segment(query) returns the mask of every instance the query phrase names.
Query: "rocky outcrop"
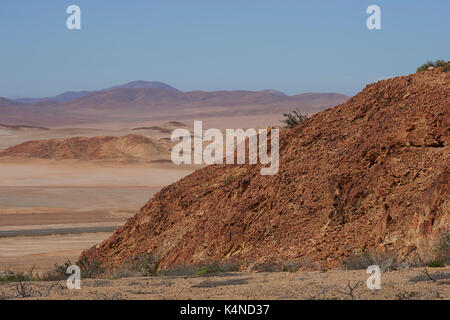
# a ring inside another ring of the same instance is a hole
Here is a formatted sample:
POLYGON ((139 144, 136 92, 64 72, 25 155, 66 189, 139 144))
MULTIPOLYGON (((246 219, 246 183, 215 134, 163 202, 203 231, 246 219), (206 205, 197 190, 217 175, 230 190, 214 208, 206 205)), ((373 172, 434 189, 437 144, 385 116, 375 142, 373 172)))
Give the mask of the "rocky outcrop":
POLYGON ((212 259, 222 261, 233 258, 248 264, 276 260, 301 260, 307 258, 323 268, 336 268, 348 255, 367 249, 383 251, 388 250, 403 258, 414 253, 430 254, 439 237, 450 230, 449 184, 450 164, 450 75, 436 69, 422 73, 381 81, 367 86, 363 91, 342 104, 314 115, 293 129, 282 132, 280 139, 280 172, 273 176, 260 176, 260 165, 214 165, 204 168, 161 190, 140 211, 108 239, 83 253, 82 257, 99 262, 109 268, 119 265, 130 256, 148 252, 159 256, 162 269, 180 263, 197 263, 212 259))

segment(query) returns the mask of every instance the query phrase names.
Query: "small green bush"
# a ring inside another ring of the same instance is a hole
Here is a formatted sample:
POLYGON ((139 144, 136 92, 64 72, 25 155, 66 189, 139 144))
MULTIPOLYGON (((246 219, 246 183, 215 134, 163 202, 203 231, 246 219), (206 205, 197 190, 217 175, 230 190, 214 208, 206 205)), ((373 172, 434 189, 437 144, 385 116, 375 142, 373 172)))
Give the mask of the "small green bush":
POLYGON ((439 259, 443 261, 448 264, 450 264, 450 234, 447 234, 443 236, 439 243, 437 248, 437 252, 439 259))
POLYGON ((294 110, 290 113, 285 113, 282 115, 286 118, 280 121, 283 123, 284 123, 287 128, 292 128, 296 126, 308 118, 308 116, 301 113, 295 110, 294 110))
POLYGON ((162 275, 167 276, 206 276, 230 272, 235 272, 239 271, 240 267, 239 262, 231 261, 227 263, 221 264, 216 261, 211 262, 198 265, 188 265, 182 264, 176 265, 168 269, 161 272, 162 275))
POLYGON ((416 71, 417 73, 422 72, 428 70, 429 67, 433 67, 435 68, 442 67, 444 72, 446 72, 450 71, 450 62, 447 62, 443 60, 436 60, 435 62, 431 61, 426 61, 428 62, 418 67, 416 71))
POLYGON ((349 257, 344 261, 343 265, 344 269, 349 270, 359 270, 366 269, 372 265, 379 265, 382 272, 397 270, 401 268, 401 264, 395 255, 389 252, 378 253, 376 252, 363 251, 362 253, 353 255, 349 257))
POLYGON ((427 267, 434 268, 438 268, 445 267, 445 262, 442 260, 438 259, 436 260, 432 260, 427 262, 426 265, 427 267))
POLYGON ((447 64, 447 62, 443 60, 437 60, 434 64, 435 67, 442 67, 447 64))
POLYGON ((42 280, 47 281, 51 281, 62 280, 66 279, 69 275, 66 273, 69 266, 73 264, 68 258, 62 265, 56 264, 55 265, 55 269, 53 270, 48 271, 43 274, 42 280))
POLYGON ((34 270, 34 265, 29 271, 16 273, 11 271, 5 272, 1 275, 0 276, 0 283, 9 282, 22 282, 37 281, 41 280, 41 279, 37 273, 35 275, 34 270))
POLYGON ((295 261, 288 261, 284 263, 283 263, 281 272, 289 272, 293 273, 297 272, 300 268, 300 263, 299 263, 295 261))
POLYGON ((450 72, 450 62, 449 62, 443 66, 442 69, 443 72, 450 72))
POLYGON ((211 264, 200 267, 196 273, 197 275, 202 276, 208 275, 211 274, 216 274, 222 272, 221 266, 215 263, 214 263, 212 264, 211 264))
POLYGON ((19 273, 14 273, 1 276, 0 277, 0 283, 9 282, 15 282, 30 281, 37 280, 34 278, 30 278, 28 274, 21 272, 19 273))
POLYGON ((422 72, 428 70, 429 67, 434 67, 434 63, 432 61, 428 61, 428 62, 422 65, 417 68, 416 73, 422 72))
POLYGON ((162 276, 175 276, 173 277, 182 276, 191 276, 196 275, 197 271, 198 271, 198 267, 193 265, 179 264, 177 264, 168 269, 161 271, 162 276))
POLYGON ((85 257, 82 258, 76 262, 76 265, 80 267, 81 273, 81 277, 84 278, 93 278, 101 276, 106 270, 105 268, 100 265, 99 261, 95 259, 91 261, 89 260, 85 257))
POLYGON ((149 253, 144 253, 137 256, 131 256, 119 267, 113 270, 112 274, 113 278, 117 278, 138 277, 156 276, 159 268, 160 261, 153 254, 149 253))

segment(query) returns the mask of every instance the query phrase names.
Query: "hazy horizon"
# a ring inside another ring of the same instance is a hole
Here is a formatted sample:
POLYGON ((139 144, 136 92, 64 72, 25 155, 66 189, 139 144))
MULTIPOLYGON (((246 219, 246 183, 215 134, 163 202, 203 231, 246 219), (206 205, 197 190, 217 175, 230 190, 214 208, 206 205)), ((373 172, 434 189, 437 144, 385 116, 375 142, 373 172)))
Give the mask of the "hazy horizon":
POLYGON ((289 95, 305 92, 334 92, 352 96, 369 83, 398 75, 413 73, 417 66, 429 60, 449 59, 450 43, 444 40, 450 27, 450 21, 445 15, 450 7, 450 1, 440 0, 431 2, 419 1, 359 1, 355 0, 311 2, 262 0, 257 2, 177 1, 166 3, 139 0, 129 1, 57 1, 42 0, 38 2, 1 2, 0 7, 0 27, 2 72, 0 76, 0 96, 9 98, 50 97, 69 91, 92 91, 139 79, 164 82, 182 91, 253 90, 276 89, 289 95), (81 7, 81 30, 66 29, 67 7, 73 3, 81 7), (367 6, 377 4, 381 9, 381 30, 368 30, 366 26, 367 6))
MULTIPOLYGON (((195 91, 209 92, 209 93, 213 92, 226 91, 248 91, 252 92, 269 91, 273 91, 278 92, 287 96, 293 96, 305 94, 315 93, 338 94, 342 94, 339 92, 299 92, 291 94, 288 94, 280 90, 271 88, 266 88, 257 90, 237 89, 226 90, 226 89, 209 90, 197 89, 187 91, 181 90, 173 86, 169 83, 163 82, 156 80, 146 80, 138 79, 140 80, 128 81, 122 83, 118 83, 117 86, 123 85, 136 82, 159 82, 165 85, 167 85, 180 92, 187 93, 195 91)), ((49 98, 53 98, 60 95, 70 93, 87 92, 92 93, 101 92, 105 90, 113 90, 115 86, 108 88, 98 88, 90 90, 69 90, 64 92, 60 92, 52 96, 41 96, 37 97, 25 96, 18 96, 2 97, 8 99, 15 100, 38 99, 49 98)))

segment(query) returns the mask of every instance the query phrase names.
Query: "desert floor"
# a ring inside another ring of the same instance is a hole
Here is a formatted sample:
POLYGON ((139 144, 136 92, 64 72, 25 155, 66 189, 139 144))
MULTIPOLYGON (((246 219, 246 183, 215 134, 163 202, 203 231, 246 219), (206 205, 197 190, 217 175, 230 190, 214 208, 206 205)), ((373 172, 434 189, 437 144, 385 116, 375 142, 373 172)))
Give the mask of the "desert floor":
MULTIPOLYGON (((25 283, 25 289, 31 289, 31 296, 26 299, 105 299, 109 300, 124 299, 194 299, 198 300, 217 299, 322 299, 336 299, 340 300, 363 299, 387 299, 402 300, 431 299, 444 300, 450 298, 450 268, 428 269, 429 274, 436 282, 432 280, 420 269, 386 272, 381 274, 381 289, 372 291, 367 288, 366 283, 368 276, 365 270, 351 271, 338 271, 340 270, 289 273, 229 273, 220 275, 203 277, 152 277, 109 279, 91 279, 81 280, 81 290, 68 290, 65 281, 55 282, 35 282, 25 283)), ((5 299, 24 299, 18 292, 16 283, 2 283, 0 287, 0 295, 5 299)))
POLYGON ((42 272, 53 268, 55 263, 62 263, 67 259, 76 261, 81 251, 109 237, 114 230, 132 216, 160 189, 190 173, 193 169, 181 168, 171 164, 97 164, 76 162, 27 161, 23 162, 0 162, 0 270, 27 271, 34 265, 37 272, 42 272))

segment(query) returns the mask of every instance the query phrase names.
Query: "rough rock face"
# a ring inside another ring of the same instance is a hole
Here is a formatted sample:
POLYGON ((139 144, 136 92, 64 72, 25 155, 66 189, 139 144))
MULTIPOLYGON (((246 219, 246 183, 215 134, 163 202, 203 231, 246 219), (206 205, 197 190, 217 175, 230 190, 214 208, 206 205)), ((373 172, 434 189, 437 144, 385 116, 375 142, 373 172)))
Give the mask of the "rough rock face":
POLYGON ((449 189, 450 167, 450 74, 435 70, 382 81, 369 85, 360 93, 341 105, 316 114, 292 130, 285 130, 280 137, 280 172, 273 176, 260 176, 260 165, 215 165, 199 170, 162 190, 108 239, 83 253, 82 257, 98 260, 101 264, 110 268, 121 264, 128 256, 152 252, 160 257, 162 269, 180 263, 197 263, 212 259, 222 261, 233 258, 246 262, 261 263, 272 260, 300 260, 307 258, 324 268, 335 268, 349 255, 364 249, 389 250, 404 258, 413 253, 430 254, 439 237, 450 231, 450 194, 449 189))
POLYGON ((144 160, 148 160, 155 156, 169 153, 161 145, 149 138, 139 135, 128 135, 123 137, 107 136, 101 136, 89 138, 85 137, 78 137, 63 139, 56 139, 32 141, 28 141, 12 147, 8 148, 0 153, 0 158, 24 158, 55 159, 59 160, 72 159, 91 161, 102 160, 125 161, 144 160))

